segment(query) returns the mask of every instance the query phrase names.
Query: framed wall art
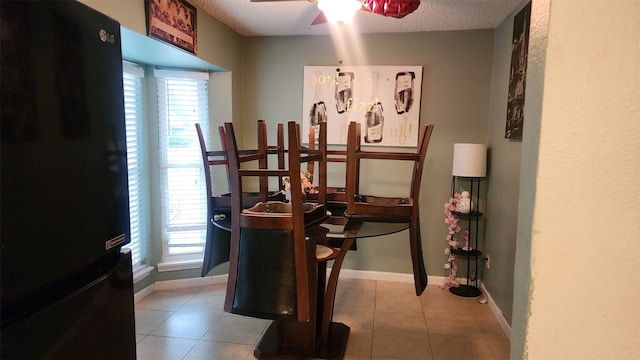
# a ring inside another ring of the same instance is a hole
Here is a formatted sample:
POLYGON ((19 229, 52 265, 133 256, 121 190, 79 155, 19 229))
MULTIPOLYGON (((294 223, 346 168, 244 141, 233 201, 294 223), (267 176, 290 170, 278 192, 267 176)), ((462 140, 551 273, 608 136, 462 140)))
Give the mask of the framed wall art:
POLYGON ((304 66, 304 73, 302 127, 303 133, 302 139, 308 139, 311 127, 317 126, 319 122, 325 120, 327 124, 327 140, 329 144, 346 144, 346 130, 349 122, 356 121, 361 123, 363 145, 413 147, 417 146, 419 128, 422 74, 422 66, 304 66))
POLYGON ((508 96, 507 114, 505 134, 505 138, 512 139, 522 139, 523 131, 526 78, 528 55, 529 32, 530 26, 531 3, 528 3, 514 18, 512 50, 508 96))
POLYGON ((197 11, 195 7, 183 0, 145 0, 147 29, 148 36, 170 44, 187 51, 193 54, 197 54, 197 11))

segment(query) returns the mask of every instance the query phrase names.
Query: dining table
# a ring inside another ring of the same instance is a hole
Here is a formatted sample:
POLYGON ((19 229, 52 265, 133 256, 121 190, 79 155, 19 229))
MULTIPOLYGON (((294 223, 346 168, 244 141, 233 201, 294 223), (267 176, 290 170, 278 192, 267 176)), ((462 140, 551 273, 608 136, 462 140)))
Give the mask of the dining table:
MULTIPOLYGON (((361 218, 355 219, 344 216, 345 205, 340 203, 334 203, 327 206, 329 216, 320 226, 327 228, 325 245, 329 245, 338 249, 334 262, 327 274, 326 262, 319 264, 317 283, 318 287, 319 299, 325 299, 318 302, 316 313, 319 324, 316 336, 314 349, 287 349, 279 345, 277 329, 274 322, 271 323, 254 349, 254 356, 259 359, 325 359, 336 360, 344 358, 350 329, 347 324, 332 321, 336 292, 340 271, 343 261, 349 250, 357 249, 353 243, 357 240, 373 238, 388 235, 409 229, 410 222, 386 222, 376 218, 371 221, 361 218)), ((215 226, 223 230, 231 231, 231 219, 228 213, 221 213, 215 215, 212 221, 215 226)))

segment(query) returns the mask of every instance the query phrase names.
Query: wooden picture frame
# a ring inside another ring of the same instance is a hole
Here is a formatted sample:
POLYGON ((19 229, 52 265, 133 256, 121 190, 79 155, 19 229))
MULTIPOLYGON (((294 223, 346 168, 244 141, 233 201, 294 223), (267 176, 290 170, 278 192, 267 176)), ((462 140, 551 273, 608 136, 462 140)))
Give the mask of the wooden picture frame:
POLYGON ((505 133, 505 138, 510 139, 522 139, 523 131, 525 97, 526 79, 526 74, 528 58, 528 49, 531 9, 531 1, 514 17, 511 65, 510 71, 508 97, 507 113, 505 133))
POLYGON ((183 0, 145 0, 147 35, 151 37, 167 43, 189 52, 193 54, 197 54, 197 10, 194 6, 183 0))

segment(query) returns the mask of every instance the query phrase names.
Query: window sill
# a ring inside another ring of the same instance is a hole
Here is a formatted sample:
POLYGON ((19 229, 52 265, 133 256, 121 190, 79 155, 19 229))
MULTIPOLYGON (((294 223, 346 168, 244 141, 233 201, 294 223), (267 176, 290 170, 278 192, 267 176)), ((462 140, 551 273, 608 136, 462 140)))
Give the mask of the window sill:
POLYGON ((157 267, 158 272, 162 272, 182 270, 191 269, 202 268, 202 260, 185 260, 183 261, 171 261, 159 263, 157 267))

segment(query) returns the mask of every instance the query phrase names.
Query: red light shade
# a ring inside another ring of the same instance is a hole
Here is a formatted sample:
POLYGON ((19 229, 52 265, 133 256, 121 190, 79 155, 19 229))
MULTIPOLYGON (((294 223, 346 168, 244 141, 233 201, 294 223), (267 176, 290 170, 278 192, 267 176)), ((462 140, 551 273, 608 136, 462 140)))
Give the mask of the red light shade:
POLYGON ((420 0, 362 0, 363 6, 368 10, 376 14, 390 17, 401 18, 415 11, 420 6, 420 0))

